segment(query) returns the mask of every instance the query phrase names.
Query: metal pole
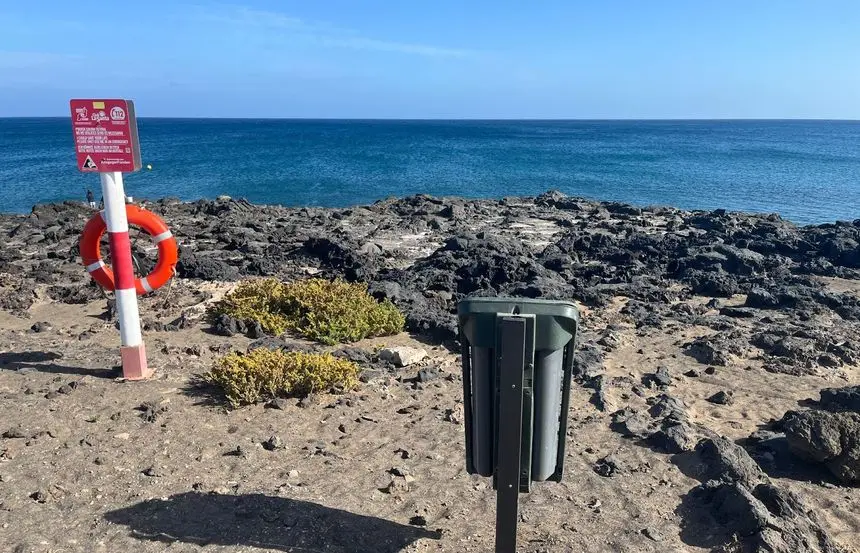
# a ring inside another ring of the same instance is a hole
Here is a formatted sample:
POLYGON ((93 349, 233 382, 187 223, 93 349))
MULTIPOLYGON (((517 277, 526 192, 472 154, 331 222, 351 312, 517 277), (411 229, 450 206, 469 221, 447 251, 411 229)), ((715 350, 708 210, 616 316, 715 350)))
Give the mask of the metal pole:
POLYGON ((137 296, 135 287, 123 182, 121 172, 104 172, 100 174, 104 205, 104 216, 107 227, 111 252, 111 263, 114 274, 117 309, 120 327, 123 376, 128 379, 141 379, 149 377, 152 371, 147 366, 145 347, 141 333, 137 296))
POLYGON ((496 541, 495 548, 496 553, 516 553, 521 452, 523 397, 523 377, 526 360, 526 340, 527 320, 520 318, 500 318, 498 322, 500 351, 498 361, 500 371, 498 423, 497 499, 496 541))
POLYGON ((472 401, 472 391, 471 374, 472 370, 471 361, 471 349, 465 337, 461 337, 461 356, 463 369, 462 373, 464 416, 465 444, 466 468, 469 474, 476 472, 474 461, 472 428, 474 417, 472 401))

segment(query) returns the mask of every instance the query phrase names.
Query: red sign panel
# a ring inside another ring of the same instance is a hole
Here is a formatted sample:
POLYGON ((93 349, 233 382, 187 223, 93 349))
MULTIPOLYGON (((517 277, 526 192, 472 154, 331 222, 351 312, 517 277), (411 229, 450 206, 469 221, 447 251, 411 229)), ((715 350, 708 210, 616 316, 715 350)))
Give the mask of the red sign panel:
POLYGON ((78 169, 85 172, 131 172, 141 169, 141 160, 136 121, 133 102, 129 100, 109 99, 105 100, 83 99, 72 99, 70 103, 78 169))

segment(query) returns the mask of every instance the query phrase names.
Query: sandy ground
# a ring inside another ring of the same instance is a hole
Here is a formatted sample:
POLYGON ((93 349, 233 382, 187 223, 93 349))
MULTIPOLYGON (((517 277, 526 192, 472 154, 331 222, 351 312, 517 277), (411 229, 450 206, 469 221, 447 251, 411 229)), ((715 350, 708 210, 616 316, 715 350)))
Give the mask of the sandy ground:
MULTIPOLYGON (((420 366, 438 366, 441 376, 430 382, 415 382, 418 365, 372 381, 344 397, 318 396, 307 407, 291 400, 280 410, 259 405, 230 410, 197 381, 221 352, 246 348, 249 338, 214 336, 203 323, 181 331, 144 333, 151 365, 158 367, 154 379, 129 383, 117 378, 118 331, 102 319, 104 300, 81 305, 38 302, 21 318, 0 311, 0 433, 0 550, 18 553, 105 552, 363 552, 492 551, 496 497, 489 480, 465 473, 463 427, 456 413, 462 402, 459 358, 446 350, 418 343, 407 335, 361 342, 358 347, 371 348, 383 344, 411 344, 427 348, 431 356, 420 366), (270 451, 262 444, 275 435, 284 446, 270 451), (51 322, 51 328, 37 333, 29 328, 37 321, 51 322)), ((694 421, 732 439, 742 439, 825 387, 860 383, 860 371, 854 366, 811 377, 766 373, 756 359, 737 359, 713 373, 681 352, 683 343, 713 330, 672 325, 640 334, 619 312, 626 300, 619 298, 607 308, 586 313, 582 325, 593 330, 617 323, 618 346, 605 358, 611 408, 602 412, 589 403, 593 390, 574 386, 570 410, 566 473, 562 483, 538 483, 521 501, 520 552, 705 552, 722 542, 715 525, 687 494, 699 481, 685 475, 671 458, 620 436, 610 429, 610 412, 625 406, 645 407, 645 399, 630 391, 644 376, 664 364, 675 379, 668 392, 684 400, 694 421), (625 469, 617 476, 601 477, 593 469, 595 461, 614 453, 625 469), (714 405, 705 400, 714 392, 733 389, 734 405, 714 405), (682 375, 692 367, 704 372, 696 378, 682 375)), ((860 489, 841 486, 821 468, 798 465, 797 469, 770 474, 778 484, 801 493, 810 508, 823 516, 827 530, 846 548, 860 542, 860 489)), ((851 288, 853 281, 834 281, 831 285, 851 288)), ((157 307, 144 302, 144 316, 157 307)), ((207 285, 217 295, 224 287, 207 285)))

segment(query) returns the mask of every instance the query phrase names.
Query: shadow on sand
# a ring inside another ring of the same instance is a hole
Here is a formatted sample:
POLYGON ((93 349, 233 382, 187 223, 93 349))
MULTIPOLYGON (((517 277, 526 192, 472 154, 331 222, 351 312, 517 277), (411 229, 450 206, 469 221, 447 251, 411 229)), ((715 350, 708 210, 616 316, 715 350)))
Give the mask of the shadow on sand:
POLYGON ((226 545, 260 547, 295 553, 396 553, 417 540, 425 538, 440 539, 438 533, 373 517, 360 515, 308 502, 259 494, 229 495, 189 492, 171 496, 168 500, 154 499, 106 513, 105 518, 112 523, 129 526, 135 538, 167 543, 180 542, 201 545, 226 545))
POLYGON ((195 399, 194 404, 200 406, 225 408, 230 405, 225 395, 224 390, 212 383, 206 380, 203 374, 192 374, 189 379, 181 388, 182 392, 189 397, 195 399))
POLYGON ((31 351, 29 352, 10 352, 0 353, 0 369, 23 372, 32 370, 45 373, 90 376, 101 378, 116 378, 121 375, 121 367, 101 368, 76 367, 58 364, 53 362, 63 356, 54 352, 31 351))
MULTIPOLYGON (((713 551, 723 551, 720 547, 730 542, 732 537, 730 532, 725 525, 725 521, 718 521, 714 515, 714 507, 708 493, 704 492, 700 487, 696 486, 683 495, 681 503, 674 512, 681 518, 681 527, 680 538, 685 544, 713 551)), ((684 452, 672 456, 671 460, 684 475, 702 482, 708 481, 707 468, 700 460, 698 454, 694 452, 684 452)))

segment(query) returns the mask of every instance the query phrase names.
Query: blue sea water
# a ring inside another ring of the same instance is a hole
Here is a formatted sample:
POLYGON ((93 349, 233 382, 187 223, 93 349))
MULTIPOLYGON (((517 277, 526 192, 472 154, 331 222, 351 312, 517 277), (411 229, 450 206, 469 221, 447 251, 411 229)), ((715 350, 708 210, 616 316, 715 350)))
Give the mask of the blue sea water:
MULTIPOLYGON (((776 212, 800 224, 860 219, 860 122, 842 121, 401 121, 140 119, 139 128, 143 162, 153 168, 125 176, 127 194, 140 198, 175 196, 188 200, 225 194, 256 202, 300 206, 340 206, 369 203, 381 198, 421 193, 475 197, 535 195, 550 189, 594 199, 623 201, 639 205, 667 205, 690 209, 725 209, 754 212, 776 212)), ((34 203, 83 198, 88 185, 100 196, 98 176, 80 173, 75 169, 70 121, 64 118, 0 119, 0 212, 27 212, 34 203)))

